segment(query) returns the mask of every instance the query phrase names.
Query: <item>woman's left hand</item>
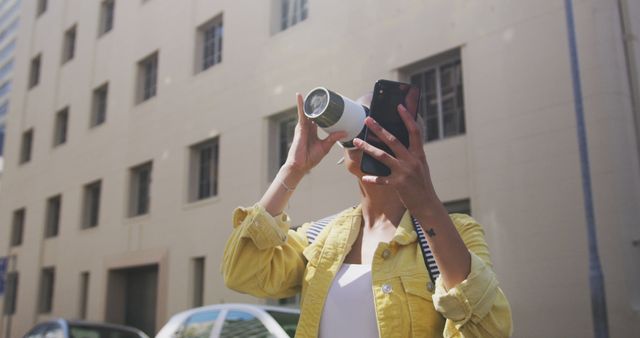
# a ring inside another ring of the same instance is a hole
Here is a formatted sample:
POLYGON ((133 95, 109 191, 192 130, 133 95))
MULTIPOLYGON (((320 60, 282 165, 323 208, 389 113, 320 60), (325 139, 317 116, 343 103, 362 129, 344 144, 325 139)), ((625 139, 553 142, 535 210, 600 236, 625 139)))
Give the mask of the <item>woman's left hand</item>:
POLYGON ((425 202, 438 200, 431 180, 430 173, 422 143, 422 137, 416 121, 411 116, 403 105, 398 105, 398 112, 408 130, 409 138, 409 147, 407 148, 392 134, 379 125, 374 119, 367 117, 365 123, 371 133, 372 132, 393 151, 395 157, 384 151, 360 139, 354 140, 354 145, 390 168, 391 172, 390 176, 377 176, 365 175, 361 179, 365 183, 393 186, 406 208, 413 214, 417 214, 424 209, 425 202))

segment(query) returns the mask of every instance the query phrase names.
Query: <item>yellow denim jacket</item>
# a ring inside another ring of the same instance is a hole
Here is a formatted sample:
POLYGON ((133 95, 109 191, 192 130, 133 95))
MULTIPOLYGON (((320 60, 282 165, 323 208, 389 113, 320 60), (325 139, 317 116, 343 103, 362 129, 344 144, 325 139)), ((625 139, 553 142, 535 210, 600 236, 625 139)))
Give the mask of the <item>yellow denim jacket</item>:
MULTIPOLYGON (((465 281, 447 291, 439 277, 434 287, 430 282, 409 213, 405 212, 391 243, 379 243, 372 262, 372 287, 380 337, 476 337, 497 338, 511 336, 512 323, 510 306, 496 279, 481 226, 470 216, 455 213, 450 216, 471 254, 471 272, 465 281)), ((307 223, 295 230, 290 229, 290 221, 285 212, 274 218, 260 206, 256 205, 250 208, 237 208, 232 216, 234 229, 225 247, 222 270, 226 285, 232 289, 259 297, 284 298, 302 292, 301 316, 295 337, 317 337, 325 298, 336 274, 360 231, 362 215, 360 206, 345 210, 329 223, 312 244, 308 243, 306 231, 312 223, 307 223)))

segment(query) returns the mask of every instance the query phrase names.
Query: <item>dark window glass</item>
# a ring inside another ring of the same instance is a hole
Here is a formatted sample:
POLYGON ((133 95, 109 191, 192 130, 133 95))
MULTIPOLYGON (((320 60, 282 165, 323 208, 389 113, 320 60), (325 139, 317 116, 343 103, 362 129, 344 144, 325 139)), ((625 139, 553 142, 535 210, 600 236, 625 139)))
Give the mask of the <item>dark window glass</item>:
POLYGON ((21 149, 20 156, 20 163, 25 163, 30 161, 31 159, 33 140, 33 129, 32 129, 23 133, 21 149))
POLYGON ((48 199, 47 204, 46 220, 45 229, 45 238, 48 238, 57 236, 59 232, 60 218, 61 214, 62 198, 60 195, 48 199))
POLYGON ((92 127, 97 126, 105 122, 106 118, 107 110, 108 97, 108 93, 109 87, 107 83, 94 90, 93 96, 92 115, 90 126, 92 127))
POLYGON ((39 300, 38 313, 49 313, 52 311, 54 291, 55 275, 55 270, 53 267, 43 268, 41 273, 40 288, 39 300))
POLYGON ((66 143, 67 139, 68 126, 69 110, 67 107, 56 114, 56 118, 54 134, 54 139, 53 143, 55 147, 56 146, 66 143))
POLYGON ((221 338, 242 337, 267 338, 271 337, 272 335, 260 320, 251 314, 243 311, 231 311, 227 313, 220 335, 221 338))
POLYGON ((297 123, 297 116, 292 116, 284 120, 279 123, 279 166, 282 166, 286 161, 289 150, 293 141, 294 131, 295 133, 295 127, 297 123))
POLYGON ((193 147, 192 152, 195 158, 195 162, 191 162, 195 165, 195 170, 191 172, 195 173, 195 187, 196 191, 195 198, 197 200, 204 199, 218 194, 218 169, 219 143, 217 138, 215 139, 193 147))
POLYGON ((104 0, 101 5, 100 26, 100 32, 99 30, 100 35, 106 34, 108 32, 112 30, 113 26, 115 7, 115 0, 104 0))
POLYGON ((150 56, 146 58, 139 63, 139 71, 140 77, 139 81, 140 91, 139 98, 139 102, 145 101, 155 96, 156 95, 157 87, 158 58, 158 53, 155 53, 150 56))
POLYGON ((203 59, 202 70, 205 70, 212 66, 221 62, 222 60, 223 25, 221 17, 214 20, 214 22, 205 26, 202 31, 203 42, 203 53, 202 57, 203 59))
POLYGON ((40 54, 31 60, 30 70, 29 77, 29 88, 32 88, 38 85, 40 76, 41 58, 40 54))
POLYGON ((19 274, 16 272, 9 272, 6 276, 6 287, 4 297, 4 308, 3 313, 6 315, 12 315, 15 313, 17 304, 17 299, 19 279, 19 274))
POLYGON ((76 26, 73 26, 65 32, 64 41, 62 62, 64 63, 73 59, 75 53, 76 35, 76 26))
POLYGON ((85 186, 84 199, 84 206, 83 210, 84 214, 83 224, 82 228, 89 228, 97 226, 99 219, 100 204, 101 184, 101 180, 96 182, 92 183, 85 186))
POLYGON ((149 213, 150 195, 150 190, 152 167, 152 163, 150 162, 136 167, 131 170, 131 182, 132 186, 131 193, 131 203, 130 216, 137 216, 149 213))
POLYGON ((23 238, 24 227, 25 225, 26 211, 25 208, 14 211, 13 215, 11 235, 11 239, 10 246, 18 246, 22 244, 23 238))

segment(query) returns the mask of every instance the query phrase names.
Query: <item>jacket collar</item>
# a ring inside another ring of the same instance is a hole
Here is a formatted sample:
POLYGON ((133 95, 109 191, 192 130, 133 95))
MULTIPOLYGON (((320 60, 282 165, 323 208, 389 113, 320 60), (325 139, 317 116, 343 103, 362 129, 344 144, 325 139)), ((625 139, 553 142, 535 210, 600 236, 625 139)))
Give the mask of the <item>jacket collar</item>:
MULTIPOLYGON (((396 229, 392 242, 396 242, 401 245, 407 245, 412 243, 417 240, 417 235, 414 229, 410 213, 406 210, 401 219, 400 223, 396 229)), ((360 203, 359 205, 347 210, 344 216, 358 217, 362 217, 362 208, 360 203)))

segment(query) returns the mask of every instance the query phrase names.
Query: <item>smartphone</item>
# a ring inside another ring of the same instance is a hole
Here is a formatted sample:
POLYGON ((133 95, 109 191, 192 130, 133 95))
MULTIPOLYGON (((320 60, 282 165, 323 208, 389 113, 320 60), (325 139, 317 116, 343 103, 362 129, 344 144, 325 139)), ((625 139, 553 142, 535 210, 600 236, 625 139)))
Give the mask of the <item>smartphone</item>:
MULTIPOLYGON (((394 135, 405 147, 409 147, 409 138, 408 131, 403 121, 398 112, 398 105, 401 104, 405 107, 414 120, 416 120, 418 111, 418 105, 420 101, 420 88, 414 85, 398 82, 386 80, 379 80, 375 83, 370 110, 370 117, 372 118, 385 129, 394 135)), ((390 169, 385 165, 366 153, 363 153, 361 164, 361 170, 367 174, 379 176, 387 176, 391 174, 390 169)), ((394 157, 395 155, 388 146, 384 143, 372 132, 368 128, 365 130, 364 141, 388 153, 394 157)))

